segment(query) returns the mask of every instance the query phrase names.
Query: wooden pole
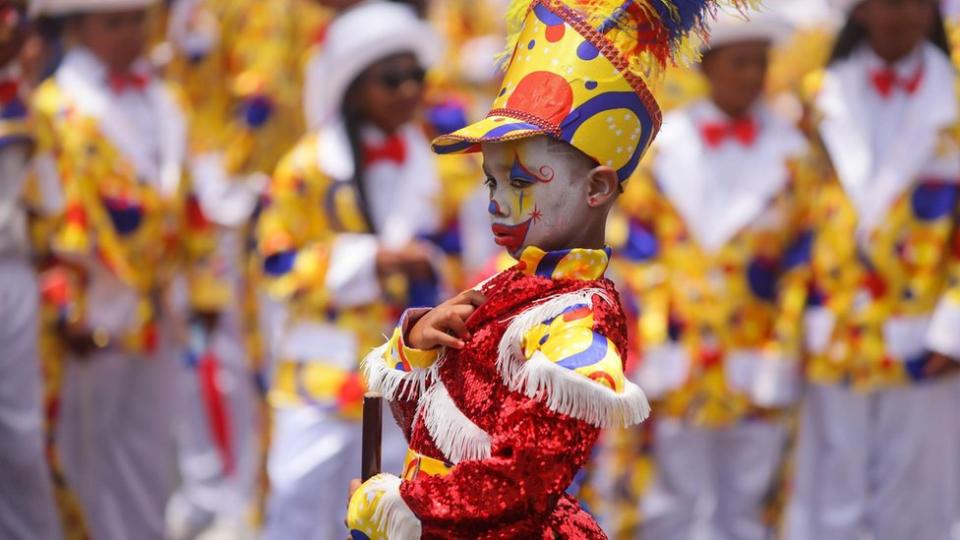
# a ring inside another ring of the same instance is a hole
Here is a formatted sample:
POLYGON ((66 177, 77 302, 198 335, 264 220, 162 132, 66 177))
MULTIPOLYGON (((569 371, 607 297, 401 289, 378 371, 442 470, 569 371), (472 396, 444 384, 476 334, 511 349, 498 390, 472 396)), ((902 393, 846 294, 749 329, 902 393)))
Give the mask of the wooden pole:
POLYGON ((364 395, 362 425, 362 462, 361 479, 365 481, 381 472, 382 409, 382 396, 375 392, 369 392, 364 395))

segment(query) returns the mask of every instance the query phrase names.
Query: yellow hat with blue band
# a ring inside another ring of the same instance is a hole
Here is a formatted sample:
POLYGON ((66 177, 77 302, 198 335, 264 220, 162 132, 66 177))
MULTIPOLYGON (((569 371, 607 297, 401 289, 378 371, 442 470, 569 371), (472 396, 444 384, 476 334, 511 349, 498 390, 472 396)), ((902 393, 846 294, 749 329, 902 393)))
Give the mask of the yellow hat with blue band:
MULTIPOLYGON (((479 151, 481 143, 510 141, 538 135, 547 135, 570 144, 600 164, 615 168, 621 183, 630 177, 659 130, 662 121, 660 109, 643 78, 657 76, 668 64, 684 57, 695 58, 698 47, 687 40, 689 33, 706 33, 705 20, 710 8, 721 3, 717 0, 515 0, 508 13, 508 22, 516 27, 509 39, 509 58, 500 92, 486 118, 453 133, 437 138, 433 143, 434 150, 441 154, 479 151)), ((729 4, 745 4, 748 0, 730 0, 729 4)))

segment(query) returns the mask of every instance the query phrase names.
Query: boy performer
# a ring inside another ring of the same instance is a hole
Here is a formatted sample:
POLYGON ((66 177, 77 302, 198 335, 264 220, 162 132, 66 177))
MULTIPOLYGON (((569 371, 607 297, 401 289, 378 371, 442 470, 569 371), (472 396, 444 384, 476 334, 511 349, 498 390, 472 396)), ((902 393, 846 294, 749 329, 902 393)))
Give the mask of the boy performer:
POLYGON ((21 199, 29 161, 34 147, 34 138, 30 130, 23 78, 18 63, 18 56, 29 32, 26 1, 0 1, 0 143, 0 314, 0 397, 0 470, 4 471, 5 480, 0 487, 0 537, 48 539, 57 538, 59 534, 50 475, 44 456, 44 439, 42 413, 40 354, 38 349, 39 301, 37 278, 31 264, 26 215, 21 199))
POLYGON ((173 90, 155 76, 143 57, 150 0, 53 0, 43 3, 42 15, 62 17, 72 45, 55 74, 40 87, 34 97, 38 120, 37 178, 47 206, 57 210, 44 224, 49 232, 43 244, 71 294, 57 295, 53 331, 59 336, 65 373, 59 401, 60 419, 56 431, 66 482, 76 490, 92 538, 158 538, 164 535, 163 510, 176 478, 173 448, 174 367, 170 350, 176 341, 166 295, 173 277, 185 269, 190 276, 191 309, 211 315, 218 309, 219 286, 212 274, 203 270, 213 245, 210 227, 188 189, 185 174, 187 129, 182 109, 173 90))
POLYGON ((762 521, 762 504, 779 470, 787 432, 778 410, 793 403, 799 386, 799 329, 806 286, 806 260, 793 254, 809 241, 801 209, 805 190, 798 187, 797 163, 808 148, 801 132, 773 112, 763 98, 771 44, 790 33, 786 20, 763 12, 746 21, 741 14, 723 13, 712 27, 701 67, 710 95, 668 115, 649 164, 628 186, 622 205, 629 218, 628 238, 618 258, 639 316, 637 329, 642 358, 635 379, 655 402, 659 414, 653 429, 654 483, 642 500, 643 539, 689 538, 697 526, 700 503, 709 496, 712 510, 706 520, 710 538, 763 539, 768 532, 762 521))
POLYGON ((610 256, 603 240, 607 214, 660 126, 660 111, 640 75, 663 65, 676 53, 685 34, 702 23, 709 2, 679 2, 520 0, 512 4, 508 19, 515 26, 504 85, 486 119, 434 142, 439 153, 483 151, 490 197, 489 210, 494 236, 519 262, 474 290, 467 291, 432 310, 409 310, 389 341, 364 360, 369 386, 389 399, 411 445, 402 477, 379 475, 364 483, 351 499, 347 520, 357 538, 604 538, 599 527, 564 490, 585 463, 602 427, 638 425, 650 412, 643 391, 624 378, 621 352, 627 350, 625 321, 613 283, 603 277, 610 256))

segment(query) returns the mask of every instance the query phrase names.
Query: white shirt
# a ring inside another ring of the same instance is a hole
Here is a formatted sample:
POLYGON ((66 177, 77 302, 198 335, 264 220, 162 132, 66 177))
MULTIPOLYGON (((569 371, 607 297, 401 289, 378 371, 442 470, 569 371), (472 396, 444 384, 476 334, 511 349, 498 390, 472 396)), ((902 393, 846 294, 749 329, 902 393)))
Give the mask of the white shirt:
MULTIPOLYGON (((22 190, 26 175, 29 152, 27 144, 13 143, 0 148, 0 256, 25 256, 28 252, 28 239, 25 212, 21 205, 22 190)), ((0 69, 0 80, 20 79, 19 68, 13 64, 0 69)))
POLYGON ((26 173, 29 154, 27 146, 23 144, 12 144, 0 149, 0 256, 25 256, 28 252, 28 239, 25 213, 20 203, 21 192, 26 173))
MULTIPOLYGON (((141 90, 129 88, 117 93, 111 86, 109 68, 86 48, 78 47, 68 51, 63 63, 68 63, 82 73, 93 86, 107 95, 115 108, 110 112, 125 116, 132 129, 141 140, 140 144, 145 146, 147 153, 159 169, 161 156, 160 140, 157 128, 158 123, 157 112, 151 102, 145 89, 141 90)), ((130 71, 149 77, 150 69, 146 61, 141 60, 135 63, 130 71)))
POLYGON ((750 111, 756 126, 756 138, 750 146, 733 137, 728 137, 714 148, 703 141, 701 133, 705 124, 716 122, 727 123, 731 120, 710 101, 703 100, 665 116, 663 129, 657 143, 658 151, 653 164, 653 172, 664 193, 683 218, 686 225, 701 247, 710 253, 719 250, 744 227, 756 219, 767 207, 771 198, 783 187, 789 176, 786 166, 787 158, 800 154, 805 146, 803 138, 793 126, 777 117, 761 102, 750 111))
MULTIPOLYGON (((729 210, 733 201, 737 198, 744 188, 742 181, 746 167, 751 165, 751 153, 756 151, 757 141, 748 146, 733 137, 728 137, 715 148, 705 144, 703 157, 707 169, 711 171, 712 181, 704 183, 702 211, 709 214, 708 221, 717 224, 729 210)), ((730 123, 734 121, 710 100, 705 100, 700 107, 692 108, 699 127, 711 123, 730 123)), ((766 134, 754 109, 749 114, 749 119, 757 124, 757 139, 766 134)))
MULTIPOLYGON (((870 124, 868 131, 871 135, 871 144, 874 158, 870 174, 871 178, 876 176, 881 157, 886 156, 899 139, 899 128, 904 125, 906 112, 912 96, 899 86, 895 86, 888 96, 881 95, 871 82, 863 97, 868 113, 867 119, 870 124)), ((901 81, 912 80, 923 67, 923 54, 922 47, 918 47, 915 51, 890 66, 901 81)), ((888 64, 874 53, 870 47, 863 47, 855 53, 863 69, 863 75, 868 81, 872 80, 872 72, 887 69, 888 64)))

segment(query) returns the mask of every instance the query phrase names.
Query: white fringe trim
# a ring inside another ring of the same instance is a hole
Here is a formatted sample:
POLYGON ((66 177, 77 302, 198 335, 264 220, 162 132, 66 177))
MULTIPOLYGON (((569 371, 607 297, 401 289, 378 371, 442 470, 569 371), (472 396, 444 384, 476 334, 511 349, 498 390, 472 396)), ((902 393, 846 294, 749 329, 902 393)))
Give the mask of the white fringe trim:
POLYGON ((369 390, 377 392, 389 401, 417 399, 426 392, 429 382, 436 379, 436 371, 440 363, 439 359, 430 369, 421 369, 415 368, 410 372, 401 371, 389 367, 385 358, 389 349, 389 342, 371 351, 361 362, 361 369, 369 390))
POLYGON ((436 446, 450 462, 457 464, 463 461, 485 459, 491 457, 491 437, 462 413, 453 401, 444 385, 438 379, 426 393, 419 403, 417 414, 422 416, 427 429, 436 446))
POLYGON ((550 410, 573 417, 600 428, 623 427, 639 424, 649 416, 650 410, 649 404, 641 389, 624 378, 624 392, 618 393, 575 372, 557 365, 541 354, 536 352, 530 360, 526 359, 522 349, 524 336, 532 329, 546 320, 559 315, 568 308, 580 304, 592 305, 594 296, 599 296, 604 302, 614 303, 603 289, 585 289, 575 292, 556 296, 522 313, 513 320, 505 332, 499 346, 498 369, 508 387, 533 399, 543 401, 550 410))
POLYGON ((392 540, 418 540, 421 536, 422 530, 420 521, 407 505, 400 494, 399 490, 401 482, 400 478, 387 474, 380 474, 370 479, 368 488, 373 492, 384 492, 371 518, 378 529, 386 532, 386 537, 392 540))
POLYGON ((582 375, 554 363, 538 351, 520 367, 516 376, 519 385, 516 389, 531 398, 543 401, 550 410, 576 418, 599 428, 615 428, 632 426, 642 422, 650 415, 650 407, 646 396, 638 386, 624 378, 624 391, 620 393, 587 378, 582 375))

